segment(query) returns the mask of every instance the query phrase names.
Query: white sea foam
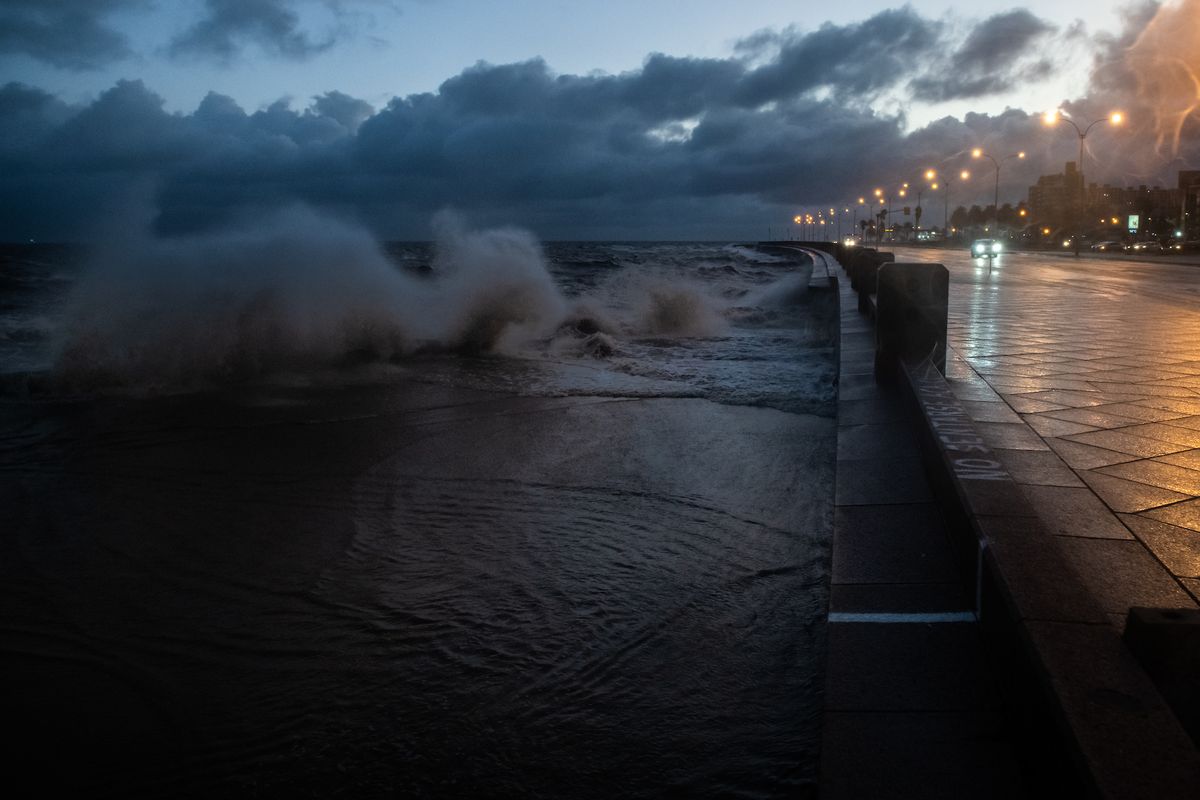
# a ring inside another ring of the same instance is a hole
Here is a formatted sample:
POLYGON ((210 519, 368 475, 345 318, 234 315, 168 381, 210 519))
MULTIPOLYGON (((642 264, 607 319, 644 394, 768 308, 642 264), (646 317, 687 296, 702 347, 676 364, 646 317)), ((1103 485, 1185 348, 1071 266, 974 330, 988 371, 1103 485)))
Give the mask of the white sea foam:
POLYGON ((807 409, 829 393, 823 359, 798 356, 807 346, 822 346, 824 317, 814 314, 807 293, 810 265, 751 261, 734 247, 701 245, 650 245, 640 249, 608 245, 555 245, 555 273, 551 273, 541 245, 531 234, 517 229, 474 230, 449 213, 435 219, 436 246, 399 246, 389 255, 365 229, 299 206, 210 233, 181 237, 158 237, 141 228, 109 241, 88 263, 69 300, 57 338, 56 376, 65 389, 187 390, 270 376, 271 382, 427 380, 509 392, 703 396, 727 402, 807 409), (460 360, 456 355, 486 352, 518 358, 460 360), (354 372, 328 369, 349 364, 354 372))
POLYGON ((335 363, 350 358, 389 359, 421 349, 505 350, 527 338, 548 335, 565 314, 565 304, 548 273, 539 243, 529 234, 518 230, 470 231, 452 214, 437 219, 438 242, 432 277, 404 273, 391 263, 369 232, 299 206, 225 231, 168 239, 137 231, 107 245, 94 258, 71 296, 58 348, 57 373, 70 382, 174 385, 252 376, 280 369, 335 363))

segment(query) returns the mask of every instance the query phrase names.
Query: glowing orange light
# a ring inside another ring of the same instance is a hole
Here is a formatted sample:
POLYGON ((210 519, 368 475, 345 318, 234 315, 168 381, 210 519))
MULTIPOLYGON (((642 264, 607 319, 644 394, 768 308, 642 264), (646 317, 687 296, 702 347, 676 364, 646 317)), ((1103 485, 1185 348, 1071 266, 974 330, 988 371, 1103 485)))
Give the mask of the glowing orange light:
POLYGON ((1028 214, 1027 213, 1026 209, 1023 208, 1019 210, 1019 216, 1024 217, 1028 214))
POLYGON ((793 219, 793 223, 799 224, 803 221, 801 216, 800 215, 796 215, 793 219))
POLYGON ((979 158, 983 156, 983 152, 980 148, 976 148, 972 150, 972 158, 979 158))
POLYGON ((1043 120, 1046 125, 1053 125, 1057 123, 1059 114, 1058 109, 1048 110, 1043 116, 1043 120))
POLYGON ((882 189, 878 188, 874 190, 874 195, 877 197, 882 197, 883 193, 882 189))
POLYGON ((925 173, 926 180, 931 181, 936 177, 936 171, 932 169, 928 169, 925 173))
POLYGON ((931 185, 932 190, 936 190, 939 188, 939 184, 937 182, 933 182, 931 185))
POLYGON ((960 174, 960 179, 964 180, 968 180, 970 177, 970 172, 967 170, 963 170, 960 174))
POLYGON ((1110 122, 1115 125, 1119 125, 1123 123, 1124 117, 1121 112, 1115 112, 1110 115, 1110 122))
POLYGON ((1025 151, 1021 151, 1017 154, 1019 159, 1023 159, 1027 156, 1025 151))

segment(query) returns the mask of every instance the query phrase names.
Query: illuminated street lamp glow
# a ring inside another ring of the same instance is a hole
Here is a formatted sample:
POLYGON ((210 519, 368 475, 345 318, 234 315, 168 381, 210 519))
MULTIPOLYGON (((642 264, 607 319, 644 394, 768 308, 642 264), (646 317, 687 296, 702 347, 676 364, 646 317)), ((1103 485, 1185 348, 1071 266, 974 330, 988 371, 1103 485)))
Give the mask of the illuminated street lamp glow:
POLYGON ((925 173, 925 177, 927 181, 932 181, 935 179, 937 174, 935 170, 931 169, 927 169, 925 173))
POLYGON ((1093 121, 1082 129, 1077 123, 1057 110, 1046 113, 1043 118, 1046 125, 1052 126, 1059 122, 1064 122, 1068 124, 1076 131, 1079 141, 1078 170, 1080 182, 1079 210, 1077 218, 1082 220, 1085 211, 1086 201, 1086 182, 1084 176, 1084 166, 1085 138, 1095 125, 1108 121, 1115 125, 1123 124, 1124 116, 1121 111, 1114 111, 1106 117, 1093 121))
POLYGON ((1000 172, 1002 164, 1008 160, 1015 159, 1023 160, 1026 155, 1025 151, 1020 151, 1017 153, 1011 154, 998 159, 982 150, 982 148, 976 148, 971 152, 974 159, 986 158, 993 163, 995 170, 995 185, 994 202, 993 206, 995 227, 999 230, 999 222, 998 218, 999 210, 999 197, 998 199, 999 188, 1000 172))

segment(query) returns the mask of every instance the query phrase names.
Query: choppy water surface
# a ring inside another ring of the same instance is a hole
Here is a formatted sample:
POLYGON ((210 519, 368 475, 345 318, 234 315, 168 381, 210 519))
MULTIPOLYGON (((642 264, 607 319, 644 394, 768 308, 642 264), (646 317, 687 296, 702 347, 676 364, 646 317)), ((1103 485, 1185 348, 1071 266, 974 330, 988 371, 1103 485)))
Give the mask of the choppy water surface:
MULTIPOLYGON (((282 370, 188 387, 144 381, 143 367, 196 346, 172 315, 155 329, 171 349, 126 347, 114 391, 64 378, 60 360, 79 268, 65 252, 20 251, 4 263, 0 349, 9 395, 0 406, 0 498, 7 517, 0 553, 0 624, 6 716, 23 743, 16 754, 44 781, 120 794, 273 796, 782 797, 808 793, 814 781, 832 461, 832 361, 824 313, 804 291, 812 266, 721 244, 551 244, 545 250, 554 293, 520 296, 554 309, 555 323, 494 348, 478 349, 479 314, 469 318, 467 347, 431 322, 403 326, 395 351, 381 354, 377 337, 340 364, 307 373, 290 360, 282 370)), ((437 281, 437 260, 426 246, 397 245, 392 267, 418 281, 437 281)))

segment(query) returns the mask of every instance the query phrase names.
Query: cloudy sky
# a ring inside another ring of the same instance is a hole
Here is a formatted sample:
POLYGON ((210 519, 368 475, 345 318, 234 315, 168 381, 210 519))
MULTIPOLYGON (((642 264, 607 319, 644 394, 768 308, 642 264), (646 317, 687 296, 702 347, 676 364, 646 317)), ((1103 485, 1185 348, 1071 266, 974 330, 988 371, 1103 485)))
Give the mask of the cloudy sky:
MULTIPOLYGON (((364 222, 386 237, 426 238, 432 213, 452 206, 480 224, 516 224, 549 238, 760 238, 799 210, 845 204, 875 188, 917 181, 925 168, 977 168, 964 153, 977 145, 1000 157, 1024 149, 1030 158, 1004 165, 1001 200, 1021 200, 1029 183, 1077 156, 1078 141, 1067 126, 1047 130, 1038 112, 1057 105, 1085 123, 1121 108, 1132 122, 1120 130, 1101 126, 1088 138, 1087 177, 1122 184, 1172 184, 1180 167, 1200 168, 1200 0, 1137 2, 1060 0, 1024 7, 983 0, 965 12, 932 0, 898 6, 870 0, 823 10, 798 2, 610 0, 3 0, 0 14, 0 239, 69 238, 93 235, 132 202, 150 207, 161 232, 195 231, 298 201, 364 222)), ((995 173, 978 169, 971 182, 955 186, 951 204, 990 201, 995 173)), ((941 209, 941 193, 925 206, 941 209)))

